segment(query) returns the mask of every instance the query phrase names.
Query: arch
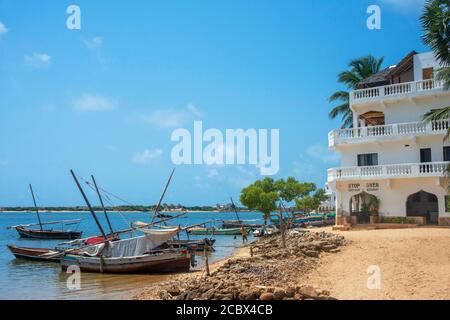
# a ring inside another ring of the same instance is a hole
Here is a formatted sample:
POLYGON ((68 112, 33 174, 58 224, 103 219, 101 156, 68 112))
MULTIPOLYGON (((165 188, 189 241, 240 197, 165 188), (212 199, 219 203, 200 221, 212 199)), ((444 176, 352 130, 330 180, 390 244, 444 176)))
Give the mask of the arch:
POLYGON ((372 199, 379 199, 374 195, 368 193, 364 191, 360 193, 352 196, 349 201, 349 208, 350 216, 356 216, 358 223, 370 223, 370 213, 371 207, 373 202, 372 199))
POLYGON ((425 217, 428 224, 437 224, 438 222, 439 213, 438 198, 435 194, 429 193, 423 190, 417 192, 408 196, 406 203, 406 210, 407 216, 412 217, 425 217))

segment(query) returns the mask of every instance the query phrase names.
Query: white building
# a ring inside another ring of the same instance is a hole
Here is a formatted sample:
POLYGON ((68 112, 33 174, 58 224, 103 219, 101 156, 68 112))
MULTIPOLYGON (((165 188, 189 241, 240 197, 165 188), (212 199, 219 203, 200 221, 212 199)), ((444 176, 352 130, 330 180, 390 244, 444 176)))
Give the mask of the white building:
POLYGON ((327 182, 325 185, 324 191, 325 190, 327 196, 327 200, 321 202, 319 209, 319 211, 324 212, 331 211, 335 211, 336 207, 336 196, 334 191, 330 189, 330 188, 327 182))
POLYGON ((432 110, 450 106, 450 91, 443 90, 443 83, 434 79, 435 70, 441 68, 431 52, 420 54, 412 52, 397 65, 386 69, 362 82, 359 90, 350 92, 350 104, 354 121, 353 128, 335 130, 329 133, 329 147, 341 155, 341 167, 328 169, 328 185, 336 194, 337 224, 369 222, 369 207, 377 207, 371 199, 378 199, 378 212, 378 221, 417 221, 421 223, 450 225, 450 210, 447 206, 447 166, 450 159, 450 143, 443 140, 449 125, 449 120, 426 123, 422 121, 424 114, 432 110), (403 217, 400 219, 393 219, 389 217, 403 217))

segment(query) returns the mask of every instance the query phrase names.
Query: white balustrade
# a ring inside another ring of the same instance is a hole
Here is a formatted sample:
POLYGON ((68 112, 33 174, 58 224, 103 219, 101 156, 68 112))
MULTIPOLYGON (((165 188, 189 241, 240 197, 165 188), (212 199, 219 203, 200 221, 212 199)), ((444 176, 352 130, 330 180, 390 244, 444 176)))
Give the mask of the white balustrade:
POLYGON ((409 135, 444 134, 450 127, 450 119, 445 119, 443 120, 439 120, 428 123, 422 121, 418 122, 404 123, 393 124, 378 126, 372 126, 355 128, 351 128, 335 130, 329 133, 329 146, 334 146, 337 144, 347 142, 362 142, 376 138, 390 137, 394 138, 409 135))
POLYGON ((352 102, 359 101, 367 100, 371 100, 379 98, 386 97, 416 93, 420 94, 424 92, 438 89, 439 90, 443 90, 443 81, 439 80, 431 79, 418 81, 407 82, 377 87, 361 89, 357 90, 351 92, 350 95, 352 102))
POLYGON ((387 178, 412 177, 435 176, 443 176, 447 174, 447 168, 450 164, 450 162, 433 162, 429 163, 399 164, 372 166, 350 167, 334 168, 328 170, 328 181, 343 180, 351 180, 369 178, 381 178, 379 179, 387 178))

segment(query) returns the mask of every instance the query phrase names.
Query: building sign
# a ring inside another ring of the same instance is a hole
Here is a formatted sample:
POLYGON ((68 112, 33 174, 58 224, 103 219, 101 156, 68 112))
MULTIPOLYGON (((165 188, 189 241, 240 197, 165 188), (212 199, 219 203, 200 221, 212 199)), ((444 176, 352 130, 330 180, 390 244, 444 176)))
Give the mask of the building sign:
POLYGON ((367 183, 366 186, 366 190, 369 191, 379 191, 379 183, 367 183))
POLYGON ((361 191, 361 185, 358 183, 354 183, 356 184, 349 184, 348 187, 348 191, 351 192, 357 192, 361 191))

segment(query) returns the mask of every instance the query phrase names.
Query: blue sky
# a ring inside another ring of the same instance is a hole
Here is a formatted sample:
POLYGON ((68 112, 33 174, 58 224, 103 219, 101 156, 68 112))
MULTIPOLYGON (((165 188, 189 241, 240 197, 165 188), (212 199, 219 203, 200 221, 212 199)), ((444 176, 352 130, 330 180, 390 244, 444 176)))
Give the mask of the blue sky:
MULTIPOLYGON (((386 66, 394 64, 412 50, 427 51, 420 39, 421 30, 418 18, 423 1, 415 0, 213 1, 105 1, 0 0, 0 206, 32 205, 26 184, 33 183, 42 205, 72 205, 84 203, 68 173, 71 168, 84 177, 95 174, 99 184, 133 203, 151 204, 156 202, 172 167, 170 134, 177 126, 192 129, 194 120, 202 120, 204 128, 257 128, 280 128, 280 171, 274 178, 292 176, 302 181, 312 181, 321 186, 326 182, 326 168, 340 165, 338 158, 327 151, 327 132, 340 126, 339 120, 331 121, 327 115, 331 107, 326 97, 342 87, 336 83, 336 76, 351 59, 365 55, 386 56, 386 66), (371 4, 379 4, 382 10, 382 30, 366 29, 366 9, 371 4), (81 7, 81 30, 68 30, 66 9, 71 3, 81 7)), ((228 202, 230 195, 237 199, 242 187, 260 177, 257 169, 251 166, 214 167, 197 165, 178 167, 165 202, 188 204, 212 204, 228 202)))

